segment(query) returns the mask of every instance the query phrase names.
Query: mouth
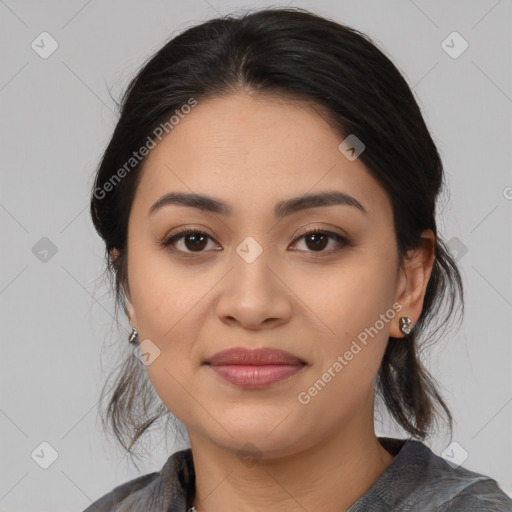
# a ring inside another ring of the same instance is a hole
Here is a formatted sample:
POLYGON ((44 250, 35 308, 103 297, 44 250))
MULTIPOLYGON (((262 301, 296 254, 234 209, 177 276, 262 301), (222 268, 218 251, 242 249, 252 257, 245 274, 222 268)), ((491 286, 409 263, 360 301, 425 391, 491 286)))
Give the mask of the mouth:
POLYGON ((236 386, 247 388, 260 388, 269 386, 285 379, 289 379, 307 366, 306 362, 291 354, 281 350, 269 348, 250 349, 242 347, 236 347, 218 353, 204 361, 204 365, 208 366, 222 379, 236 386))

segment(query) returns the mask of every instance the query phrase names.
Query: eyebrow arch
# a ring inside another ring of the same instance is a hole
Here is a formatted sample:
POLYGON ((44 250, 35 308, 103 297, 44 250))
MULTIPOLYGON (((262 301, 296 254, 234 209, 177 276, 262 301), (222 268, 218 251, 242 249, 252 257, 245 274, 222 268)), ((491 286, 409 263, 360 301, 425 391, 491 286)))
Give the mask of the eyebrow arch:
MULTIPOLYGON (((354 207, 366 215, 369 214, 361 203, 351 196, 345 193, 338 191, 328 191, 320 193, 308 194, 277 203, 274 209, 274 213, 276 218, 280 219, 303 210, 334 205, 346 205, 354 207)), ((224 215, 232 215, 232 209, 229 205, 217 199, 205 195, 194 193, 184 193, 172 192, 163 196, 154 203, 148 211, 148 216, 161 208, 168 205, 175 205, 191 207, 204 211, 224 215)))

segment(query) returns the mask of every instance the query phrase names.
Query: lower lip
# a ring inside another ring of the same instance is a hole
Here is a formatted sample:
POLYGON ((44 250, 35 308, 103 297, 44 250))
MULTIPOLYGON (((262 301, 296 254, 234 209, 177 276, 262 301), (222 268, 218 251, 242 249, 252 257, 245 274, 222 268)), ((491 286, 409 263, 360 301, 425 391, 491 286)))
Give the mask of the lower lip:
POLYGON ((285 379, 289 378, 300 371, 305 365, 274 365, 233 365, 215 366, 209 365, 212 370, 225 380, 235 385, 251 388, 258 388, 268 386, 285 379))

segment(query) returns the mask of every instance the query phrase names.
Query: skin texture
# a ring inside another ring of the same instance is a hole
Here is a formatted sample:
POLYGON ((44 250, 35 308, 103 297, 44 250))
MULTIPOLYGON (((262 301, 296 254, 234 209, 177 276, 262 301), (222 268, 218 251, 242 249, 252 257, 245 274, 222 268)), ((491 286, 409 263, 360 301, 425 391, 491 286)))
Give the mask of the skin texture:
POLYGON ((394 458, 376 440, 373 418, 375 380, 389 336, 400 338, 399 316, 409 316, 415 324, 420 314, 434 259, 434 234, 426 230, 423 247, 409 254, 403 271, 399 271, 391 203, 386 193, 359 159, 351 161, 337 149, 343 139, 310 105, 242 92, 201 102, 149 153, 131 210, 128 233, 128 282, 125 286, 131 325, 138 329, 140 341, 149 339, 161 352, 146 368, 153 387, 167 408, 187 426, 196 470, 196 507, 199 512, 225 511, 338 511, 349 507, 374 484, 394 458), (224 381, 202 362, 214 353, 235 346, 282 348, 307 362, 307 366, 287 380, 259 390, 240 388, 224 381), (278 221, 274 217, 274 204, 296 196, 330 190, 344 191, 358 200, 368 212, 367 216, 352 206, 336 205, 302 211, 278 221), (298 393, 308 390, 349 348, 360 332, 371 326, 398 301, 402 308, 357 354, 305 405, 297 400, 298 393), (149 207, 167 192, 202 193, 224 201, 234 210, 230 217, 183 206, 169 205, 148 216, 149 207), (188 236, 174 242, 175 252, 158 244, 180 227, 191 227, 209 236, 198 252, 188 236), (344 246, 331 237, 320 249, 303 233, 310 228, 328 229, 347 237, 351 243, 344 246), (253 237, 264 251, 250 264, 235 251, 247 236, 253 237), (251 446, 255 453, 251 463, 239 457, 241 449, 251 446))

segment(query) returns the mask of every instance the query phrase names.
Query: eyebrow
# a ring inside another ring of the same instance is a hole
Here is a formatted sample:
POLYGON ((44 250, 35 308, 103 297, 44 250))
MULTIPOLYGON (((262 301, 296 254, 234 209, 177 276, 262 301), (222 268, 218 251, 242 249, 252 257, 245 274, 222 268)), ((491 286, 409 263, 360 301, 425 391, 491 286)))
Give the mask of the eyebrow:
MULTIPOLYGON (((366 215, 368 215, 368 213, 361 203, 351 196, 345 193, 338 191, 327 191, 322 193, 309 194, 285 200, 277 203, 274 209, 274 214, 276 218, 280 219, 303 210, 335 205, 345 205, 354 207, 366 215)), ((185 206, 195 208, 204 211, 228 216, 232 214, 232 208, 226 203, 212 197, 195 193, 183 193, 173 192, 164 195, 155 202, 150 208, 147 215, 150 215, 162 208, 169 205, 185 206)))

